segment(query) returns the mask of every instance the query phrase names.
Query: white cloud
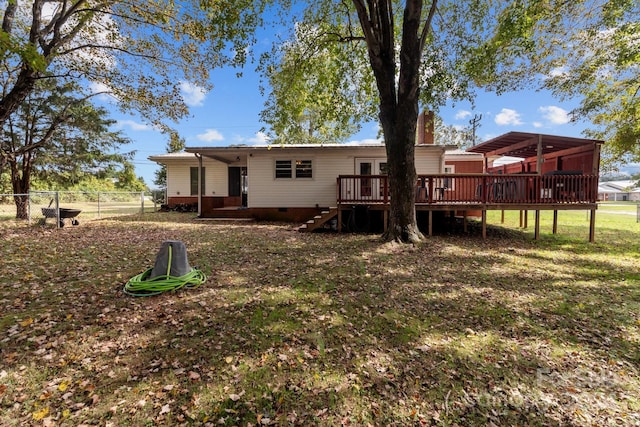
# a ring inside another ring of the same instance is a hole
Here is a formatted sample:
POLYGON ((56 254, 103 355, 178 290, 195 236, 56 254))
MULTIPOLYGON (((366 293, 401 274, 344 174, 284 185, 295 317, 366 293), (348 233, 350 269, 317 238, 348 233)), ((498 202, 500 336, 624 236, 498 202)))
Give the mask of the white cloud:
POLYGON ((253 137, 247 138, 239 135, 235 135, 233 139, 237 143, 243 144, 244 143, 250 143, 258 145, 264 145, 270 143, 270 138, 263 132, 257 132, 253 137))
POLYGON ((263 132, 257 132, 253 138, 251 138, 247 139, 247 141, 252 143, 259 144, 265 144, 269 142, 269 139, 267 135, 263 132))
POLYGON ((202 106, 206 97, 206 93, 205 89, 186 81, 180 81, 179 85, 182 97, 185 103, 186 104, 191 107, 202 106))
POLYGON ((550 71, 549 76, 550 78, 561 77, 567 75, 567 71, 566 67, 555 67, 550 71))
POLYGON ((539 122, 538 123, 537 121, 532 123, 535 129, 536 128, 541 128, 543 127, 543 123, 539 122))
POLYGON ((539 108, 539 110, 543 115, 543 117, 551 123, 559 125, 569 123, 571 119, 569 112, 559 107, 555 106, 544 106, 539 108))
POLYGON ((464 110, 460 110, 460 111, 456 113, 455 118, 457 120, 461 120, 471 116, 472 113, 468 111, 464 110))
POLYGON ((519 125, 523 124, 520 118, 520 114, 516 111, 511 109, 503 108, 500 113, 496 115, 495 119, 495 123, 500 126, 511 125, 519 125))
POLYGON ((364 139, 362 140, 355 140, 345 143, 345 145, 367 145, 376 144, 380 144, 384 141, 381 139, 364 139))
POLYGON ((91 82, 89 85, 89 89, 92 94, 97 94, 96 98, 104 102, 109 102, 118 101, 117 97, 113 93, 112 89, 108 86, 102 83, 96 82, 91 82))
POLYGON ((223 135, 218 131, 214 129, 206 129, 205 133, 197 135, 196 138, 201 141, 210 142, 219 141, 223 141, 224 139, 223 135))
POLYGON ((132 130, 137 131, 144 131, 151 130, 151 127, 145 124, 136 122, 132 120, 119 120, 118 119, 117 124, 120 128, 122 128, 126 126, 130 127, 132 130))

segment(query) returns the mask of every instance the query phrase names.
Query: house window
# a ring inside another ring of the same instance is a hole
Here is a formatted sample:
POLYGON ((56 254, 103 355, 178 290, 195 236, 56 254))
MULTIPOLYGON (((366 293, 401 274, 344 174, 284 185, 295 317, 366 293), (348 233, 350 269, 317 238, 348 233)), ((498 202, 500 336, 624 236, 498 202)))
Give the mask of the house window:
MULTIPOLYGON (((199 171, 199 167, 190 167, 190 196, 198 196, 199 171)), ((205 168, 202 168, 202 181, 200 191, 201 189, 201 194, 205 194, 205 168)))
POLYGON ((292 164, 291 160, 276 160, 275 165, 275 178, 292 178, 292 164))
POLYGON ((296 178, 313 178, 312 169, 312 160, 296 160, 296 178))
POLYGON ((275 165, 275 179, 298 178, 313 178, 313 173, 312 160, 276 160, 275 165))

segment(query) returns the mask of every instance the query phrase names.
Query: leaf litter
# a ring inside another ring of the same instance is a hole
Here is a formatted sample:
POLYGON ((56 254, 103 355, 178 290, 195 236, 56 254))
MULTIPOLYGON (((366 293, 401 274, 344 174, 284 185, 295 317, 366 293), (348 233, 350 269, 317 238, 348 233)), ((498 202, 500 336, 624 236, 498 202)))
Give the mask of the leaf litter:
POLYGON ((386 245, 370 235, 300 234, 281 224, 200 224, 183 215, 160 214, 123 220, 106 220, 55 231, 27 227, 2 234, 1 256, 8 261, 0 286, 0 422, 4 425, 489 425, 636 425, 640 423, 640 316, 640 284, 634 256, 602 258, 598 248, 576 241, 581 250, 547 250, 543 245, 507 232, 485 242, 476 236, 437 236, 418 246, 386 245), (121 291, 124 281, 150 266, 162 240, 184 240, 191 261, 211 277, 201 288, 142 299, 127 297, 121 291))

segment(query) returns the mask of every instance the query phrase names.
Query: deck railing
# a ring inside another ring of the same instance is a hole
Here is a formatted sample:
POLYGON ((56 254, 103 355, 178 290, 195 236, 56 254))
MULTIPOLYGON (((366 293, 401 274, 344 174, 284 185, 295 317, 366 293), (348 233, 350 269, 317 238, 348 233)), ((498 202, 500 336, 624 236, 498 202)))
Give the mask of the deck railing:
MULTIPOLYGON (((416 184, 416 204, 569 204, 596 203, 598 177, 593 175, 563 175, 558 173, 553 175, 517 174, 506 175, 464 174, 419 175, 416 184)), ((337 200, 339 204, 385 204, 390 202, 388 179, 387 175, 340 175, 337 180, 337 200)))

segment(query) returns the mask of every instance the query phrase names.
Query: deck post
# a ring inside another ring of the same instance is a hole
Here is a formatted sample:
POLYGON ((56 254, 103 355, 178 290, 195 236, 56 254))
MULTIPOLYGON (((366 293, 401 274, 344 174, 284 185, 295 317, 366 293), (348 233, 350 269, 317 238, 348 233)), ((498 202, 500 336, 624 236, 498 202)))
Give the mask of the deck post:
POLYGON ((540 228, 540 210, 536 210, 535 213, 535 225, 534 238, 535 240, 539 240, 540 228))
POLYGON ((467 214, 467 210, 463 211, 463 232, 466 233, 468 232, 468 225, 467 214))
POLYGON ((433 233, 433 212, 434 211, 430 210, 428 212, 428 236, 431 237, 433 233))
POLYGON ((520 228, 523 228, 523 220, 524 222, 523 214, 523 210, 520 210, 519 213, 519 224, 520 228))
POLYGON ((482 238, 485 239, 487 234, 486 231, 486 224, 487 214, 486 209, 483 209, 482 212, 482 238))
POLYGON ((557 233, 557 226, 558 212, 559 211, 555 210, 553 212, 553 226, 552 233, 555 234, 557 233))
POLYGON ((388 216, 389 212, 386 206, 383 211, 383 231, 386 232, 388 228, 388 216))
POLYGON ((337 222, 337 229, 338 233, 341 233, 342 231, 342 210, 340 206, 341 205, 338 205, 337 222))
POLYGON ((590 221, 590 222, 589 242, 594 244, 595 240, 595 218, 596 210, 591 208, 590 221))
POLYGON ((528 210, 524 210, 524 229, 528 229, 528 210))
POLYGON ((503 210, 505 209, 501 210, 501 224, 504 224, 505 222, 505 210, 503 210))

